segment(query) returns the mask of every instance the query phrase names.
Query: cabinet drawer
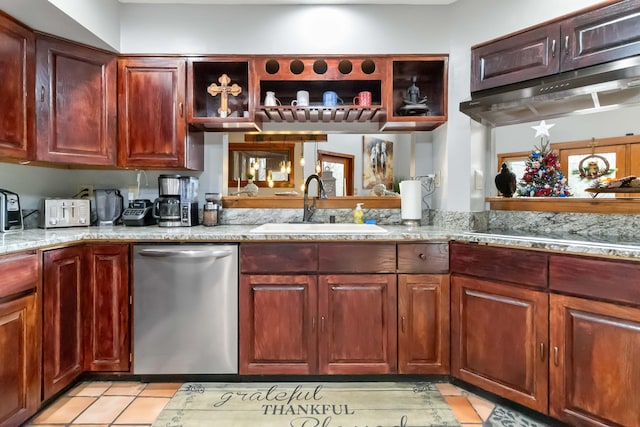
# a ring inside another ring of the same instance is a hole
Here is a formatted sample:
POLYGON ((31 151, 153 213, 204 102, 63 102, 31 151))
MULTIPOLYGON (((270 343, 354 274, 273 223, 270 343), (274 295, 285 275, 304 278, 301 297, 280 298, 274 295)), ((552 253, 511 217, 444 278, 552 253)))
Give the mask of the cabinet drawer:
POLYGON ((396 245, 393 243, 324 243, 319 245, 319 271, 324 272, 347 273, 362 273, 366 272, 373 273, 395 273, 396 269, 396 245))
POLYGON ((285 273, 316 272, 318 264, 318 251, 317 244, 313 243, 244 243, 240 245, 240 271, 243 273, 285 273))
POLYGON ((576 295, 613 301, 640 305, 640 263, 634 262, 616 261, 585 257, 565 255, 551 255, 549 263, 549 284, 551 289, 569 293, 576 295))
POLYGON ((542 288, 547 286, 548 268, 548 254, 527 250, 459 243, 454 242, 451 246, 450 271, 473 276, 495 280, 511 282, 529 286, 542 288))
POLYGON ((11 255, 0 257, 0 299, 17 293, 36 288, 39 277, 39 262, 38 255, 34 253, 27 253, 23 254, 11 255))
POLYGON ((397 265, 399 273, 427 273, 438 274, 447 273, 449 269, 449 247, 448 243, 403 243, 397 245, 397 265))

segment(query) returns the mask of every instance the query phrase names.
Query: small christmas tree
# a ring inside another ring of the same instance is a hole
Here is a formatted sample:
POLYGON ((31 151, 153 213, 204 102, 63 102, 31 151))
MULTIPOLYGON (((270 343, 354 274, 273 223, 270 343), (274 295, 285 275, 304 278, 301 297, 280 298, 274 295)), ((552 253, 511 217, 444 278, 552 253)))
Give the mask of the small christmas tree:
POLYGON ((537 131, 535 137, 541 136, 541 140, 540 147, 535 146, 525 163, 525 172, 518 184, 518 195, 526 197, 566 197, 571 195, 569 189, 566 185, 566 179, 560 170, 560 166, 557 155, 550 150, 548 138, 549 136, 549 128, 555 125, 546 125, 544 120, 537 126, 532 126, 537 131))

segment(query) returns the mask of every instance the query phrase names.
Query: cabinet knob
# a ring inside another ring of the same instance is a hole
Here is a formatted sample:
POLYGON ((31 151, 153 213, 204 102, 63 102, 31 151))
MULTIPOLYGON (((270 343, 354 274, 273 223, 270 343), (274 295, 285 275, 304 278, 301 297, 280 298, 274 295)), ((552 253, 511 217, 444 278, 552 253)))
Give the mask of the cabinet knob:
POLYGON ((423 261, 427 259, 427 257, 424 253, 420 253, 418 256, 422 261, 423 259, 423 261))
POLYGON ((540 360, 543 361, 545 360, 545 347, 544 343, 541 342, 540 345, 540 360))
POLYGON ((40 102, 44 102, 45 100, 45 89, 44 85, 41 86, 40 95, 40 102))
POLYGON ((569 35, 565 36, 565 44, 564 42, 565 55, 568 55, 569 53, 569 35))
POLYGON ((405 316, 401 316, 401 329, 402 333, 405 333, 405 328, 406 318, 405 316))
POLYGON ((555 57, 556 51, 556 40, 554 39, 552 40, 551 53, 552 57, 555 57))
POLYGON ((554 365, 557 366, 559 365, 559 350, 557 346, 554 346, 554 365))

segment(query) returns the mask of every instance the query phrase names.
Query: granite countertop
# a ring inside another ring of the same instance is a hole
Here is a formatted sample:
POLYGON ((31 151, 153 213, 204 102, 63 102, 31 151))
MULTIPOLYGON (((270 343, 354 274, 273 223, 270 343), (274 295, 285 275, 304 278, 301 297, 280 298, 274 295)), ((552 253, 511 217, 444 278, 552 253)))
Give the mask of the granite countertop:
POLYGON ((372 234, 323 234, 307 233, 261 234, 250 232, 256 225, 223 225, 214 227, 201 226, 191 227, 161 228, 156 226, 140 227, 85 227, 43 230, 33 229, 11 233, 0 233, 0 254, 32 249, 53 247, 80 241, 173 242, 233 242, 256 241, 437 241, 445 242, 452 240, 511 246, 523 248, 546 250, 561 252, 627 258, 640 260, 640 241, 621 241, 614 237, 605 237, 585 236, 573 234, 564 236, 549 236, 511 231, 469 232, 430 226, 410 227, 399 225, 381 225, 388 233, 372 234))

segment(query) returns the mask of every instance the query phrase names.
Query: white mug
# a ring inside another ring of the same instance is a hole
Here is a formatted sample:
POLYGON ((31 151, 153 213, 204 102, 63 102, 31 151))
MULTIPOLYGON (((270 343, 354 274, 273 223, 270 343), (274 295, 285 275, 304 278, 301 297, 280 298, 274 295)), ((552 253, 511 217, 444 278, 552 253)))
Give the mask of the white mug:
POLYGON ((292 107, 293 106, 297 106, 301 107, 305 106, 309 106, 309 92, 304 90, 300 90, 298 91, 297 92, 297 98, 291 102, 292 107))
POLYGON ((275 92, 269 91, 267 91, 266 94, 264 102, 265 107, 266 106, 275 106, 280 105, 280 101, 275 97, 275 92))

